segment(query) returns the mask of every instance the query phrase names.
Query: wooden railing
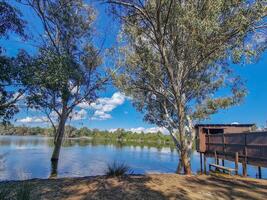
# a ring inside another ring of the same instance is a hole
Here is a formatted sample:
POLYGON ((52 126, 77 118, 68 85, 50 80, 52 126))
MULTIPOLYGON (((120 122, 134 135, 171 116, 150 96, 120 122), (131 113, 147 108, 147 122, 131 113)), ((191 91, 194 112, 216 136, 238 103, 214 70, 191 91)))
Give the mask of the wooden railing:
POLYGON ((267 167, 267 132, 249 132, 247 133, 238 133, 216 134, 210 134, 205 136, 206 146, 206 151, 205 153, 209 156, 213 156, 215 151, 217 153, 219 158, 230 160, 234 160, 236 152, 238 152, 240 162, 244 162, 249 164, 263 167, 267 167))

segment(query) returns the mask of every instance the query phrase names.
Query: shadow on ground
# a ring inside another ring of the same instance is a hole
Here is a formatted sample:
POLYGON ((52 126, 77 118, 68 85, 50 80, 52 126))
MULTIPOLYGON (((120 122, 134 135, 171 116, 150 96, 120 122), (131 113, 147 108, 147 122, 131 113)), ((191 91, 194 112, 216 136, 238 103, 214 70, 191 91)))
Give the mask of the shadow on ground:
MULTIPOLYGON (((150 199, 154 200, 163 199, 179 199, 183 200, 192 199, 264 199, 267 195, 267 181, 260 181, 249 179, 243 179, 235 177, 209 176, 199 175, 201 176, 184 176, 173 174, 154 174, 156 175, 138 176, 132 176, 120 178, 108 178, 101 176, 93 177, 57 179, 41 180, 32 180, 26 181, 33 185, 31 193, 32 199, 52 199, 56 200, 61 199, 73 200, 106 199, 116 200, 121 199, 150 199)), ((9 184, 20 184, 23 182, 11 182, 9 183, 0 183, 0 188, 5 187, 9 184)))

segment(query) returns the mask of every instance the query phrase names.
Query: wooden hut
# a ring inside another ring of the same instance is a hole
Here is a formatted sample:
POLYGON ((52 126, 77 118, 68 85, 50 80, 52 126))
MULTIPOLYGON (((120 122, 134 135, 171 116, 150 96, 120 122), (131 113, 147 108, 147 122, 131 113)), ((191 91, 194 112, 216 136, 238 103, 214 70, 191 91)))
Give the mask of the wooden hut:
MULTIPOLYGON (((215 163, 209 165, 219 168, 219 159, 223 160, 222 161, 222 166, 224 166, 224 160, 228 160, 235 161, 236 165, 235 171, 237 172, 238 162, 241 162, 243 167, 243 175, 246 176, 246 165, 249 164, 259 167, 259 174, 261 174, 260 167, 267 167, 267 131, 256 131, 255 124, 195 124, 196 138, 196 150, 200 153, 201 169, 202 172, 202 156, 204 156, 204 171, 206 171, 206 157, 215 157, 215 163)), ((221 167, 223 169, 227 168, 221 167)))
POLYGON ((206 137, 207 135, 224 134, 241 133, 245 133, 249 132, 254 131, 256 127, 255 124, 197 124, 195 125, 196 137, 197 144, 196 147, 198 152, 205 153, 206 151, 206 142, 206 137))

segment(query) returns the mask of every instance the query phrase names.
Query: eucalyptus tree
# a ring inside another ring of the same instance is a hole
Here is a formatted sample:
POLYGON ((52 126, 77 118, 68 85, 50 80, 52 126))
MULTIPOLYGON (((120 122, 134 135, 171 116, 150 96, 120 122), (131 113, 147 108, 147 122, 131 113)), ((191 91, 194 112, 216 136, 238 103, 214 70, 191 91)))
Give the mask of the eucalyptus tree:
MULTIPOLYGON (((4 51, 5 51, 4 47, 1 43, 0 48, 0 118, 1 122, 8 122, 13 115, 18 112, 18 108, 16 105, 16 103, 23 93, 23 89, 18 86, 20 82, 20 74, 22 73, 22 69, 18 69, 15 65, 14 58, 11 58, 5 55, 4 51)), ((25 22, 21 18, 21 13, 17 9, 13 7, 5 1, 0 1, 0 39, 7 39, 10 33, 14 33, 25 38, 24 28, 25 22)))
POLYGON ((132 97, 133 105, 145 114, 144 119, 149 122, 168 129, 176 145, 185 174, 191 174, 190 155, 195 136, 193 125, 197 120, 205 119, 218 111, 240 103, 245 95, 246 91, 242 79, 235 74, 231 65, 255 60, 266 47, 266 1, 260 0, 247 1, 241 0, 139 0, 107 0, 113 13, 123 21, 120 39, 121 43, 119 50, 121 54, 118 64, 121 68, 115 77, 115 83, 123 92, 132 97))
POLYGON ((93 43, 95 12, 92 7, 80 0, 23 0, 22 3, 31 7, 35 12, 39 18, 45 32, 40 39, 41 44, 37 56, 33 59, 27 59, 26 55, 22 65, 31 66, 32 78, 24 81, 28 88, 27 99, 28 106, 43 111, 46 115, 44 121, 50 122, 54 129, 54 148, 51 160, 57 162, 59 155, 62 142, 64 137, 65 127, 67 120, 75 117, 75 112, 78 112, 77 107, 80 103, 85 103, 89 104, 95 101, 98 95, 98 91, 103 89, 104 85, 108 79, 103 70, 102 72, 102 61, 100 55, 100 50, 95 47, 93 43))

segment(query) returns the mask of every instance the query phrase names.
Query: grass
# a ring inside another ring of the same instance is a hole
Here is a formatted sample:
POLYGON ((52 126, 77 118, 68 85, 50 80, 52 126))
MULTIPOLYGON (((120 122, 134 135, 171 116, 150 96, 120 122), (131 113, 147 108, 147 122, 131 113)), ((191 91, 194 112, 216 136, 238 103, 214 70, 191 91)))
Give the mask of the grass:
POLYGON ((129 174, 133 174, 133 170, 131 170, 131 168, 127 165, 125 163, 121 163, 114 161, 113 163, 109 164, 108 163, 107 169, 105 174, 107 175, 105 176, 112 177, 118 177, 123 176, 129 174))
POLYGON ((13 184, 6 187, 1 187, 0 190, 0 200, 31 200, 32 185, 26 182, 23 182, 18 185, 13 185, 13 184))
POLYGON ((0 188, 0 200, 7 200, 11 199, 11 192, 10 188, 6 187, 2 188, 0 188))

